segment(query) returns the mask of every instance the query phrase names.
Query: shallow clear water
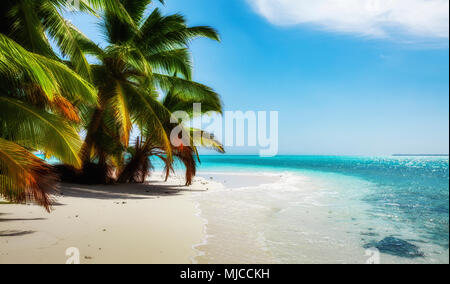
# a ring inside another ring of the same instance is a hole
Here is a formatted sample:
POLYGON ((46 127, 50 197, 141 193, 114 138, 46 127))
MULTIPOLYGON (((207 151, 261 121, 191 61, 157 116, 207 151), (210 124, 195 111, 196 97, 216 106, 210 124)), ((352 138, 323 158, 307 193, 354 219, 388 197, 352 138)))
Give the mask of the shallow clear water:
MULTIPOLYGON (((205 263, 365 263, 368 258, 366 248, 376 247, 381 250, 381 263, 449 263, 449 157, 351 157, 329 156, 283 156, 268 158, 253 156, 227 156, 202 156, 202 163, 199 168, 199 175, 225 184, 225 189, 197 195, 202 214, 209 222, 207 228, 209 237, 207 244, 197 247, 204 253, 197 261, 205 263)), ((157 160, 152 160, 157 171, 162 167, 157 160)))
MULTIPOLYGON (((207 262, 227 261, 232 262, 330 263, 364 263, 367 259, 366 248, 377 247, 382 251, 382 263, 449 263, 449 157, 347 157, 325 156, 284 156, 272 158, 263 158, 252 156, 203 156, 200 172, 237 172, 261 174, 261 178, 271 176, 278 179, 277 183, 239 186, 228 184, 226 190, 214 192, 199 197, 203 214, 210 222, 209 233, 213 235, 209 240, 209 247, 203 248, 210 252, 200 261, 207 262)), ((220 176, 214 176, 220 182, 220 176)))

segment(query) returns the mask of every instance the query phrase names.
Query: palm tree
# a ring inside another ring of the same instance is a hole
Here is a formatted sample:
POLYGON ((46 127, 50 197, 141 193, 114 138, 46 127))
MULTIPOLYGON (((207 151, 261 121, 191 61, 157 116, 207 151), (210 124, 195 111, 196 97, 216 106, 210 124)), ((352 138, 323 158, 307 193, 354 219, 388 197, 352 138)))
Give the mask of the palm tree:
POLYGON ((81 147, 81 141, 73 124, 78 117, 73 104, 68 100, 95 103, 96 99, 96 92, 93 87, 65 65, 58 61, 27 51, 20 45, 4 35, 0 33, 0 195, 14 202, 34 201, 49 210, 50 202, 48 193, 54 190, 55 179, 51 172, 51 168, 31 153, 30 150, 40 150, 76 167, 81 166, 81 161, 78 154, 81 147))
MULTIPOLYGON (((162 16, 159 10, 155 8, 149 17, 143 17, 151 0, 80 0, 80 10, 97 15, 94 9, 102 9, 105 35, 109 44, 104 50, 92 42, 61 16, 61 10, 66 9, 68 1, 58 0, 3 0, 0 6, 0 196, 14 202, 34 201, 49 210, 50 202, 49 193, 55 189, 56 178, 50 167, 30 152, 39 150, 57 158, 73 171, 89 177, 100 177, 101 182, 116 181, 122 182, 143 181, 151 166, 148 156, 157 155, 166 162, 168 174, 172 167, 173 155, 187 165, 187 184, 190 184, 195 168, 196 147, 172 147, 168 138, 171 129, 170 116, 174 110, 189 109, 188 102, 201 102, 210 110, 221 112, 221 102, 219 96, 210 88, 192 81, 190 55, 187 45, 195 37, 204 37, 219 40, 216 31, 208 27, 188 27, 184 18, 179 15, 162 16), (138 139, 134 148, 128 145, 132 126, 138 127, 144 139, 138 139), (86 58, 87 53, 98 58, 99 64, 89 64, 86 58), (158 89, 168 92, 163 102, 158 99, 158 89), (86 133, 85 141, 81 142, 78 132, 84 129, 86 133), (51 40, 55 43, 63 59, 52 49, 51 40), (127 150, 133 154, 126 160, 124 154, 127 150), (112 169, 116 169, 115 177, 112 169)), ((221 145, 212 139, 201 141, 223 152, 221 145)))
MULTIPOLYGON (((52 47, 48 35, 55 41, 61 52, 65 56, 69 56, 76 72, 85 78, 89 78, 91 75, 89 65, 82 51, 78 45, 76 39, 78 32, 74 26, 64 19, 60 13, 62 8, 67 8, 69 1, 55 0, 2 0, 0 6, 0 32, 18 43, 27 50, 47 57, 55 60, 59 59, 52 47)), ((80 8, 85 11, 90 9, 84 1, 80 1, 80 8)))
MULTIPOLYGON (((60 12, 70 9, 68 0, 3 0, 0 4, 0 175, 0 196, 15 202, 35 201, 49 210, 50 201, 48 193, 54 191, 56 178, 52 173, 50 167, 29 152, 39 150, 77 168, 81 167, 80 151, 82 143, 78 134, 81 110, 87 105, 96 105, 97 91, 87 81, 92 81, 92 71, 78 40, 85 37, 72 24, 64 19, 60 12), (63 58, 68 58, 70 62, 64 62, 57 54, 50 43, 52 39, 63 58)), ((80 0, 80 11, 96 14, 94 9, 108 7, 109 11, 125 22, 130 21, 129 16, 119 0, 80 0)))
MULTIPOLYGON (((51 45, 49 40, 53 40, 62 55, 70 59, 70 63, 75 71, 84 78, 90 80, 92 75, 89 64, 79 43, 79 38, 84 36, 81 32, 61 15, 61 11, 67 11, 71 10, 70 1, 64 0, 2 0, 0 3, 0 32, 18 43, 27 50, 47 57, 56 60, 60 60, 51 45)), ((125 22, 132 22, 128 14, 122 4, 119 0, 79 0, 79 8, 81 12, 86 12, 98 16, 94 9, 106 8, 118 18, 125 22)))
MULTIPOLYGON (((153 132, 151 126, 143 125, 140 127, 142 136, 137 138, 135 146, 127 148, 129 156, 128 162, 122 171, 117 181, 123 183, 130 182, 143 183, 149 172, 152 167, 149 158, 153 156, 160 158, 165 163, 166 181, 170 173, 174 171, 172 160, 168 159, 165 153, 165 149, 153 132)), ((189 137, 190 141, 184 145, 182 144, 178 146, 171 145, 171 151, 174 158, 181 161, 186 169, 186 173, 185 177, 187 186, 192 185, 192 180, 196 173, 197 161, 200 162, 200 158, 198 152, 198 146, 209 148, 217 151, 221 153, 225 152, 221 143, 215 140, 213 135, 205 132, 201 130, 188 127, 182 127, 184 137, 189 137)), ((177 92, 172 88, 163 98, 161 102, 164 108, 171 114, 178 111, 183 111, 191 115, 192 119, 194 114, 193 109, 194 103, 202 103, 202 110, 198 115, 203 115, 207 112, 213 112, 222 113, 221 104, 217 105, 216 97, 208 96, 210 97, 197 98, 190 95, 186 95, 182 92, 177 92)), ((166 133, 168 136, 177 125, 183 126, 184 121, 181 121, 176 124, 171 123, 169 114, 160 118, 166 133)))
MULTIPOLYGON (((63 162, 77 168, 81 166, 79 154, 82 144, 77 132, 80 128, 76 124, 80 122, 79 112, 86 104, 95 105, 97 92, 92 86, 83 79, 92 80, 92 71, 79 44, 85 36, 61 16, 61 10, 67 10, 69 1, 57 0, 3 0, 0 4, 0 140, 0 196, 14 202, 34 201, 49 210, 50 202, 49 193, 54 191, 56 178, 53 174, 50 167, 30 152, 37 150, 43 151, 49 156, 54 156, 63 162), (62 56, 70 58, 70 62, 63 62, 52 48, 48 36, 55 42, 62 56), (75 73, 63 64, 67 64, 77 72, 75 73)), ((92 8, 108 8, 109 13, 114 14, 123 22, 132 22, 122 4, 119 0, 80 0, 80 10, 96 14, 92 8)))
MULTIPOLYGON (((171 113, 158 99, 158 89, 165 90, 172 89, 183 94, 184 98, 197 102, 207 101, 214 110, 221 111, 220 96, 207 86, 192 81, 190 55, 187 44, 196 37, 204 37, 219 41, 218 33, 210 27, 188 27, 184 18, 178 14, 165 16, 156 7, 148 17, 143 16, 151 0, 119 0, 133 22, 126 21, 106 7, 103 14, 103 30, 109 45, 103 49, 84 37, 77 40, 85 53, 95 56, 100 63, 91 66, 93 81, 99 91, 99 104, 84 111, 86 135, 82 150, 83 174, 87 180, 97 176, 96 182, 120 181, 125 182, 130 180, 129 171, 123 154, 129 147, 130 134, 134 124, 143 133, 151 133, 151 141, 158 145, 168 163, 172 162, 172 147, 169 141, 166 124, 171 113), (175 72, 180 76, 172 76, 175 72), (118 169, 114 173, 113 168, 118 169)), ((136 146, 136 152, 140 149, 141 140, 136 146)))

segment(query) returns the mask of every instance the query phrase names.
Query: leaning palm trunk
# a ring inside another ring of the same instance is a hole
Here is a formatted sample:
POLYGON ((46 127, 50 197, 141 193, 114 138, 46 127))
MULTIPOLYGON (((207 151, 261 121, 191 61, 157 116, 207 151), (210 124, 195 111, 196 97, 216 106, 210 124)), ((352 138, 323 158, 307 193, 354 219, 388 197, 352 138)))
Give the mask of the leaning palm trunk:
POLYGON ((96 108, 92 117, 92 120, 90 121, 85 140, 82 147, 81 154, 81 159, 83 164, 83 168, 88 165, 91 161, 91 155, 92 149, 94 145, 94 136, 95 134, 101 126, 102 121, 104 112, 104 110, 100 108, 96 108))

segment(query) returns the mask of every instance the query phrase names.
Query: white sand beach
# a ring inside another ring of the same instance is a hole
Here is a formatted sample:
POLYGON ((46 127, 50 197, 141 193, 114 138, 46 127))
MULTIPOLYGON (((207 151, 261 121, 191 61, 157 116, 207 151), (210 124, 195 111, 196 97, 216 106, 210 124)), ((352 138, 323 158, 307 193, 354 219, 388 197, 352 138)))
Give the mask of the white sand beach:
MULTIPOLYGON (((366 263, 368 257, 364 244, 382 239, 396 229, 384 221, 371 222, 366 212, 370 212, 368 205, 359 201, 360 197, 347 198, 348 192, 361 192, 352 190, 352 183, 344 183, 349 188, 335 187, 344 181, 335 179, 330 182, 289 172, 272 173, 264 172, 203 172, 195 178, 192 186, 185 188, 183 176, 173 177, 166 183, 160 175, 155 175, 145 184, 137 185, 96 186, 62 185, 61 192, 50 215, 39 206, 6 204, 0 202, 0 264, 11 263, 51 263, 62 264, 67 262, 66 250, 73 247, 79 250, 81 264, 125 263, 176 264, 217 264, 312 263, 366 263)), ((441 253, 434 253, 440 248, 435 245, 422 244, 420 248, 427 258, 404 258, 386 254, 381 255, 381 263, 447 263, 448 250, 441 253)), ((406 228, 400 232, 408 239, 416 239, 415 232, 406 228)), ((358 180, 352 180, 353 186, 359 189, 364 187, 358 180)))
POLYGON ((203 242, 204 225, 195 204, 190 197, 194 192, 202 192, 215 186, 212 182, 196 178, 194 185, 188 188, 183 186, 183 178, 171 178, 166 184, 159 176, 142 185, 94 186, 60 185, 61 196, 57 197, 53 210, 49 215, 40 207, 32 205, 16 205, 0 203, 0 264, 11 263, 46 263, 63 264, 67 261, 66 250, 71 247, 79 248, 82 264, 110 263, 179 263, 183 264, 192 263, 194 258, 199 253, 192 247, 203 242))

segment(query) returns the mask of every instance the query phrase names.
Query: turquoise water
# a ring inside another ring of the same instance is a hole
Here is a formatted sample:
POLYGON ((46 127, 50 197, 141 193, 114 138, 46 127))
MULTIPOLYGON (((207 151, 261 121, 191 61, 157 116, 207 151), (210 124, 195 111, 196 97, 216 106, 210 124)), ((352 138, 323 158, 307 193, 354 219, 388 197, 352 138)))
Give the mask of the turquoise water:
MULTIPOLYGON (((351 157, 329 156, 281 156, 270 158, 263 158, 256 156, 202 156, 198 175, 209 178, 212 173, 244 173, 235 177, 235 183, 227 182, 225 191, 214 191, 199 195, 200 204, 205 218, 209 220, 209 233, 216 236, 209 239, 203 262, 282 263, 364 263, 367 257, 365 249, 375 247, 382 252, 382 263, 449 263, 449 157, 351 157), (252 177, 245 176, 249 173, 259 175, 256 179, 267 181, 267 173, 270 179, 279 176, 278 184, 264 184, 260 186, 248 186, 252 177)), ((161 162, 152 159, 157 172, 162 168, 161 162)), ((213 178, 220 182, 220 175, 213 178)))
MULTIPOLYGON (((377 247, 384 253, 397 257, 389 260, 394 263, 402 259, 412 262, 431 262, 448 263, 449 235, 449 157, 349 157, 327 156, 282 156, 271 158, 264 158, 253 156, 203 156, 200 171, 250 172, 295 173, 308 178, 310 183, 296 184, 299 189, 314 185, 321 190, 321 196, 314 200, 325 209, 316 210, 314 218, 329 221, 328 228, 319 228, 317 224, 309 226, 322 238, 342 238, 348 238, 348 242, 356 242, 360 248, 377 247), (333 216, 324 218, 319 210, 332 212, 333 216), (340 223, 341 231, 331 227, 336 223, 340 223), (336 237, 341 234, 348 234, 343 237, 336 237)), ((246 206, 251 204, 266 207, 277 212, 264 219, 261 231, 265 235, 267 245, 273 249, 272 253, 284 262, 299 262, 304 260, 290 253, 297 248, 295 244, 300 237, 300 233, 308 234, 290 225, 296 223, 304 227, 300 220, 303 216, 315 209, 298 201, 305 200, 305 194, 300 191, 283 191, 286 185, 277 190, 269 188, 236 192, 231 195, 243 201, 247 200, 246 206), (286 247, 280 239, 288 240, 292 239, 292 246, 286 247), (277 234, 281 231, 285 232, 282 236, 277 234)), ((225 202, 229 195, 220 195, 219 202, 225 202)), ((327 262, 323 259, 316 258, 317 262, 327 262)))

